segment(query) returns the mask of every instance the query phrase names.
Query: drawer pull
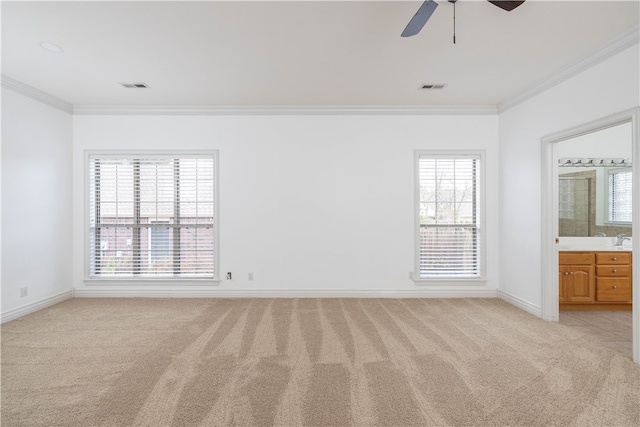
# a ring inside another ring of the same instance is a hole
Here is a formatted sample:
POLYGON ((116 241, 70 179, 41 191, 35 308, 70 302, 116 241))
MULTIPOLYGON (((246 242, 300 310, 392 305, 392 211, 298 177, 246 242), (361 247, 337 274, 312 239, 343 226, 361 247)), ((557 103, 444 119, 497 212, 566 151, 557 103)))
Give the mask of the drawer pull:
POLYGON ((617 257, 613 257, 613 261, 617 261, 617 257))
POLYGON ((570 273, 566 272, 565 271, 564 275, 568 275, 570 273))
POLYGON ((617 269, 613 269, 612 271, 613 273, 617 273, 618 270, 617 269))
POLYGON ((575 274, 573 273, 575 272, 570 272, 571 275, 575 274))
POLYGON ((619 286, 615 285, 614 284, 613 289, 617 289, 618 287, 619 286))

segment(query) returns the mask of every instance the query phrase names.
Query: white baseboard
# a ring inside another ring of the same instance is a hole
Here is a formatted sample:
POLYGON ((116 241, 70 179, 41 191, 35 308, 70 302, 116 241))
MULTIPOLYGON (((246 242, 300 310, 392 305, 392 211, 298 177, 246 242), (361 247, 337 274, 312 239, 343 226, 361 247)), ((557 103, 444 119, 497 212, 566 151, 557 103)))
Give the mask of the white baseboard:
POLYGON ((74 297, 86 298, 99 297, 111 298, 132 297, 165 298, 498 298, 497 290, 426 290, 414 291, 392 290, 309 290, 305 291, 295 290, 239 290, 231 291, 215 289, 113 289, 102 287, 93 289, 82 288, 74 290, 74 297))
POLYGON ((8 311, 1 314, 1 318, 0 322, 3 323, 13 320, 57 304, 66 300, 73 298, 73 291, 66 291, 56 295, 42 299, 8 311))
POLYGON ((498 297, 506 302, 519 308, 537 317, 542 318, 542 314, 541 307, 532 304, 522 299, 501 291, 498 292, 498 297))

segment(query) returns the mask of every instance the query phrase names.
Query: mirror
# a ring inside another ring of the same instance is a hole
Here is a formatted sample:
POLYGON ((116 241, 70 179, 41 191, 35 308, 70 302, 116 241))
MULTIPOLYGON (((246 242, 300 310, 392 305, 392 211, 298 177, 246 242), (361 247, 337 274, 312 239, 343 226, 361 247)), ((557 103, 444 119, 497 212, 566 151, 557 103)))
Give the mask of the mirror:
POLYGON ((623 233, 631 237, 632 229, 631 209, 632 203, 632 132, 631 121, 563 141, 558 146, 559 212, 559 236, 614 236, 623 233))

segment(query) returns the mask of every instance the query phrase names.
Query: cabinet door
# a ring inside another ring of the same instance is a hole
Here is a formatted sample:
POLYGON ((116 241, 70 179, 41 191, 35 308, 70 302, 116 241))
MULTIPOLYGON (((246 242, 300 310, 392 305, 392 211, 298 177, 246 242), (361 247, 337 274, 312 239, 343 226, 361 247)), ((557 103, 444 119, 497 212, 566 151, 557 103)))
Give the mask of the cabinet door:
POLYGON ((591 302, 595 301, 595 287, 593 271, 593 267, 591 266, 580 265, 580 266, 575 265, 570 267, 568 278, 565 293, 566 291, 565 297, 568 302, 591 302))

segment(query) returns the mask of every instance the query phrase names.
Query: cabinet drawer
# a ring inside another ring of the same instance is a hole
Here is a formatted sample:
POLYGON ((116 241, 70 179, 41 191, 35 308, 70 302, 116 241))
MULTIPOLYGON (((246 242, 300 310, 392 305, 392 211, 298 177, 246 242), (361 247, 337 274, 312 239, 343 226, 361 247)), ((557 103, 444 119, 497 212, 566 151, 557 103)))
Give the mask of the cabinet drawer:
POLYGON ((593 253, 585 253, 563 252, 559 252, 559 264, 561 265, 574 264, 572 265, 581 264, 592 264, 594 259, 593 253))
POLYGON ((596 276, 601 277, 601 276, 612 277, 630 277, 630 267, 627 265, 596 265, 596 276))
POLYGON ((620 279, 608 278, 600 279, 600 278, 596 280, 596 298, 598 302, 631 302, 631 283, 630 279, 620 279))
POLYGON ((600 252, 596 254, 596 264, 630 264, 630 253, 626 252, 600 252))

